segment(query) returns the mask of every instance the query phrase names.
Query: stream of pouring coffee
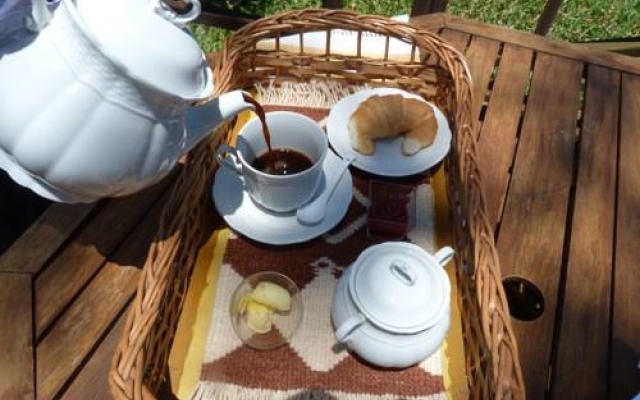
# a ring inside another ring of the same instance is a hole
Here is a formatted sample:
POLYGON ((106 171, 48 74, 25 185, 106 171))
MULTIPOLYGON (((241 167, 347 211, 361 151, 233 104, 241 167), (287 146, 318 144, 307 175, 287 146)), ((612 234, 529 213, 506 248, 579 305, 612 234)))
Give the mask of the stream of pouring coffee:
POLYGON ((263 108, 254 98, 247 94, 243 94, 243 99, 248 103, 254 105, 255 109, 255 112, 260 120, 262 125, 263 130, 263 134, 267 145, 268 152, 270 153, 272 152, 271 143, 271 136, 268 127, 266 123, 266 117, 265 112, 263 108))
POLYGON ((267 153, 260 155, 250 164, 255 168, 263 172, 273 175, 286 175, 298 173, 310 168, 313 166, 313 161, 300 152, 290 149, 279 149, 273 150, 271 144, 271 137, 269 129, 266 122, 266 116, 264 108, 253 98, 247 94, 243 94, 243 98, 247 103, 252 104, 255 108, 255 112, 261 122, 263 134, 267 147, 267 153))

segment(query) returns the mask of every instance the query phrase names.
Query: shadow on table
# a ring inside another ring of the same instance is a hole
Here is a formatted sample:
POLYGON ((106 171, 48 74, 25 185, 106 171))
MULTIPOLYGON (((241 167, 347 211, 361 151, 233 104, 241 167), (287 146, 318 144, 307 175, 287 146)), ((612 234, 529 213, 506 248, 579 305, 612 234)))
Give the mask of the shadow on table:
MULTIPOLYGON (((183 228, 179 223, 167 224, 163 230, 159 230, 159 225, 180 168, 176 168, 171 174, 153 186, 127 196, 104 199, 93 203, 66 204, 47 201, 38 197, 37 212, 17 213, 18 206, 28 204, 27 200, 37 196, 13 182, 8 176, 1 180, 0 205, 0 235, 2 247, 0 253, 8 261, 7 268, 28 258, 33 262, 45 262, 48 257, 62 251, 66 263, 81 263, 96 269, 108 261, 127 267, 142 268, 152 245, 155 241, 161 242, 174 236, 177 230, 183 228), (25 251, 33 248, 37 243, 39 256, 34 259, 32 254, 26 256, 25 251), (7 191, 8 186, 13 192, 7 191)), ((205 207, 199 215, 187 217, 192 220, 202 218, 206 221, 197 231, 205 241, 211 231, 222 224, 214 209, 210 191, 206 191, 205 207)))
POLYGON ((173 188, 179 174, 178 169, 155 185, 129 196, 104 200, 96 207, 95 214, 91 219, 91 224, 87 226, 77 236, 77 242, 93 246, 110 261, 125 266, 143 267, 150 249, 154 242, 161 243, 178 235, 185 241, 195 240, 199 242, 198 247, 203 244, 214 230, 222 227, 222 221, 215 211, 210 190, 205 190, 203 202, 204 206, 197 212, 191 209, 178 209, 184 207, 189 200, 183 198, 184 204, 174 200, 172 204, 168 204, 173 188), (185 235, 179 230, 190 229, 188 224, 200 221, 198 228, 193 230, 200 238, 185 235), (164 214, 172 215, 171 221, 160 228, 164 214), (181 217, 172 217, 176 215, 184 215, 181 217))
POLYGON ((636 340, 635 347, 618 337, 613 337, 611 347, 611 357, 612 357, 609 380, 609 399, 631 399, 640 394, 640 346, 636 340))
POLYGON ((287 400, 339 400, 336 396, 332 395, 321 389, 308 389, 310 390, 305 390, 295 394, 287 398, 287 400))
POLYGON ((29 190, 12 181, 5 172, 0 170, 0 254, 2 254, 46 209, 51 202, 38 196, 29 190))

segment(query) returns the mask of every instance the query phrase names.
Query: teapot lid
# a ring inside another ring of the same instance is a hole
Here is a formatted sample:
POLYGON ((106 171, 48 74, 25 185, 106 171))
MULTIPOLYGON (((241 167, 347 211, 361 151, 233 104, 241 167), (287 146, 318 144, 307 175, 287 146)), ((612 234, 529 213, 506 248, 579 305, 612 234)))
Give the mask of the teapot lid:
POLYGON ((350 294, 361 313, 373 324, 388 331, 400 333, 414 333, 427 329, 440 320, 448 305, 450 293, 450 283, 443 268, 434 257, 419 247, 410 243, 400 242, 388 242, 369 247, 357 259, 348 284, 350 294))
POLYGON ((190 100, 200 99, 210 95, 211 74, 204 54, 196 41, 185 28, 171 21, 160 10, 160 0, 113 0, 106 2, 99 0, 65 0, 67 6, 96 46, 113 62, 121 66, 132 78, 165 92, 190 100))

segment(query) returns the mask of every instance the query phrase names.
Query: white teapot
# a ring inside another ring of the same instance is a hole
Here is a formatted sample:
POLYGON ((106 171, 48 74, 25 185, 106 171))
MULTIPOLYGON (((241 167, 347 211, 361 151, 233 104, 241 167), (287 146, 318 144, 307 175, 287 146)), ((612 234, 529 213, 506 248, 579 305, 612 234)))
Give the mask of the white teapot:
POLYGON ((25 14, 23 26, 0 35, 0 166, 18 183, 51 200, 63 202, 90 202, 105 197, 126 195, 155 183, 167 174, 182 155, 188 151, 223 121, 252 106, 244 100, 245 92, 230 92, 196 107, 192 104, 209 98, 213 90, 212 74, 202 50, 184 25, 199 15, 200 6, 197 0, 191 0, 191 10, 182 16, 158 0, 61 0, 54 10, 46 0, 32 0, 31 12, 25 14))
POLYGON ((388 242, 368 247, 350 267, 346 269, 337 284, 332 305, 331 316, 337 341, 344 344, 365 360, 380 367, 391 368, 405 368, 425 360, 438 349, 445 337, 450 325, 450 283, 444 268, 455 252, 451 247, 442 247, 434 256, 414 244, 403 242, 388 242))

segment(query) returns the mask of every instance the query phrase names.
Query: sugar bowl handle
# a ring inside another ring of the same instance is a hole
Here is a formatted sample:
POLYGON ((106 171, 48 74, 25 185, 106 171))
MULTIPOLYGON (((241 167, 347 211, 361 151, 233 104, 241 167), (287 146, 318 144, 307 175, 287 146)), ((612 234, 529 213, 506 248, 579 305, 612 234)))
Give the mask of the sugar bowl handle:
POLYGON ((455 255, 455 251, 450 247, 446 246, 438 250, 434 256, 436 259, 439 265, 444 268, 453 257, 455 255))
POLYGON ((365 318, 361 314, 357 314, 352 316, 345 321, 336 329, 335 333, 335 337, 338 342, 343 343, 347 341, 353 332, 361 326, 365 322, 365 318))

